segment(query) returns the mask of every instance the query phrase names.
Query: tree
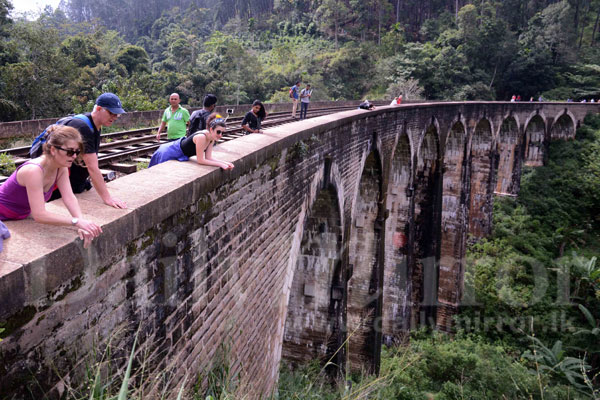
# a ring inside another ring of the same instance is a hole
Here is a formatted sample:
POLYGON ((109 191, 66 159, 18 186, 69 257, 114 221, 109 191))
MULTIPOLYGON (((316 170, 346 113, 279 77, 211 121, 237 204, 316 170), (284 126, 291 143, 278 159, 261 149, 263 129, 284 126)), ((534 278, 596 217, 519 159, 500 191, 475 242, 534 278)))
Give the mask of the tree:
POLYGON ((407 80, 400 78, 388 86, 386 93, 389 99, 393 99, 399 95, 403 95, 403 100, 419 100, 423 99, 423 88, 419 86, 419 81, 411 78, 407 80))
POLYGON ((12 23, 12 21, 9 16, 10 11, 14 8, 10 0, 0 0, 0 36, 6 36, 6 27, 12 23))
POLYGON ((349 9, 343 0, 324 0, 315 12, 315 18, 322 32, 327 33, 333 30, 336 48, 338 47, 338 36, 341 24, 346 21, 350 13, 349 9))
POLYGON ((64 40, 61 46, 61 52, 72 59, 75 64, 80 67, 88 66, 93 67, 100 61, 100 57, 99 50, 89 37, 81 35, 70 37, 64 40))
POLYGON ((6 45, 15 49, 17 60, 1 67, 0 74, 3 78, 2 97, 16 104, 28 113, 30 118, 53 117, 62 114, 69 109, 69 99, 68 92, 69 82, 73 79, 74 65, 68 58, 61 56, 58 50, 60 41, 56 30, 46 28, 41 24, 36 22, 20 21, 11 29, 10 39, 6 45))
POLYGON ((138 46, 132 45, 128 45, 119 51, 117 55, 116 60, 123 65, 124 65, 130 75, 136 72, 148 72, 149 70, 148 65, 149 59, 147 54, 145 50, 138 46))

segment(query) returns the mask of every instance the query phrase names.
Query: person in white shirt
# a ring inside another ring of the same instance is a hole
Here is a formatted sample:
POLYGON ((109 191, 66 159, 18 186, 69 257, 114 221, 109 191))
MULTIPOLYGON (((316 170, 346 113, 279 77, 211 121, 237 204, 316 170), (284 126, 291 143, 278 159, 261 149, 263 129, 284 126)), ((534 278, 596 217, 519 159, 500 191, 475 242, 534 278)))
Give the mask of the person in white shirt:
POLYGON ((303 89, 300 93, 301 108, 300 115, 300 119, 305 119, 308 107, 312 93, 311 85, 307 84, 305 89, 303 89))
POLYGON ((396 98, 393 98, 390 104, 390 106, 396 105, 400 105, 402 102, 402 95, 400 95, 396 98))

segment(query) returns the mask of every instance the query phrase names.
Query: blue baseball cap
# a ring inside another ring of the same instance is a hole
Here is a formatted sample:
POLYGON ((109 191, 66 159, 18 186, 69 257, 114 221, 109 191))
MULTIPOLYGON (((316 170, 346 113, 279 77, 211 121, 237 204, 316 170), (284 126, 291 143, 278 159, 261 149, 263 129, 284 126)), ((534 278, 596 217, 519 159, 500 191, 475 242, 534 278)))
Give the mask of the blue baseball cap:
POLYGON ((122 104, 118 96, 112 93, 107 92, 100 95, 97 99, 95 104, 115 114, 120 114, 127 113, 122 109, 122 104))

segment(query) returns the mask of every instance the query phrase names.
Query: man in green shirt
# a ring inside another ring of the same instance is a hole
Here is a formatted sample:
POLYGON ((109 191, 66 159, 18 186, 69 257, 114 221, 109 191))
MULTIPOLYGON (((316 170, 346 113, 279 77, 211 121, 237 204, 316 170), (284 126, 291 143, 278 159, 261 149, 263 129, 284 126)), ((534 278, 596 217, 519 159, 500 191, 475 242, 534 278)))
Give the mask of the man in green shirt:
POLYGON ((160 141, 161 131, 162 133, 167 126, 167 137, 168 141, 173 141, 186 136, 187 127, 190 117, 189 111, 179 105, 180 101, 180 97, 176 92, 170 95, 169 101, 170 106, 165 109, 162 117, 162 121, 157 133, 157 140, 160 141))

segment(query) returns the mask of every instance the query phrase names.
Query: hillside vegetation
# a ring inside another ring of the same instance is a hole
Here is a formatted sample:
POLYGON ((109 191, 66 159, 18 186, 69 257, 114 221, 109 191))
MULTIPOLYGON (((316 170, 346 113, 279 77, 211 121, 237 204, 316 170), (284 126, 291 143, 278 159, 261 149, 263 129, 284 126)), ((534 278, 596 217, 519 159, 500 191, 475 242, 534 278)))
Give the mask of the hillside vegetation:
POLYGON ((548 99, 591 99, 600 97, 599 0, 506 0, 502 1, 428 0, 246 0, 177 0, 166 3, 155 0, 64 0, 58 9, 47 8, 39 15, 29 17, 11 14, 12 0, 0 0, 0 120, 53 117, 90 108, 100 91, 116 91, 129 111, 163 108, 171 91, 180 93, 184 104, 199 106, 205 93, 215 93, 223 104, 249 103, 256 98, 266 101, 286 101, 288 89, 296 79, 311 83, 314 89, 313 100, 346 99, 383 99, 403 93, 406 99, 507 100, 514 94, 525 100, 542 96, 548 99))

